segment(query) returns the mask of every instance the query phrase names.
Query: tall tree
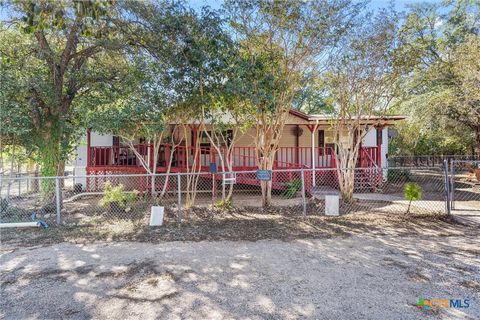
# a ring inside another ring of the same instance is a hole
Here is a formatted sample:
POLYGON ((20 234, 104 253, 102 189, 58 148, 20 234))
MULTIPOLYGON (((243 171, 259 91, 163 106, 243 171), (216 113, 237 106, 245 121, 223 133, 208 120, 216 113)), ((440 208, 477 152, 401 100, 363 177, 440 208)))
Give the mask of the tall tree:
POLYGON ((15 1, 5 5, 10 5, 11 19, 5 24, 23 32, 28 40, 9 44, 14 50, 26 53, 25 63, 17 66, 21 80, 17 89, 25 99, 19 114, 29 115, 29 133, 38 152, 38 160, 41 166, 41 174, 45 176, 53 176, 62 174, 64 161, 72 145, 73 137, 77 127, 78 115, 76 111, 76 100, 94 91, 96 86, 108 84, 118 79, 117 69, 111 60, 119 57, 107 56, 106 49, 117 49, 122 44, 118 40, 119 35, 114 28, 115 16, 118 12, 112 2, 98 1, 69 1, 55 2, 43 1, 15 1))
MULTIPOLYGON (((184 147, 188 154, 186 158, 186 171, 195 173, 201 170, 200 155, 200 136, 206 129, 204 115, 218 102, 224 86, 225 79, 225 73, 232 44, 227 32, 223 27, 223 21, 217 12, 204 8, 199 12, 186 8, 180 3, 131 3, 129 7, 139 26, 135 31, 134 41, 157 63, 163 67, 163 90, 166 94, 165 98, 172 107, 172 113, 175 117, 171 122, 181 125, 184 147), (196 144, 193 149, 187 142, 189 128, 193 130, 196 144)), ((199 175, 193 174, 186 177, 186 205, 190 206, 194 204, 199 175)))
POLYGON ((376 16, 368 15, 362 19, 362 23, 351 30, 342 42, 342 53, 332 61, 326 77, 331 97, 334 102, 334 117, 332 121, 332 127, 334 134, 334 141, 337 153, 337 174, 341 193, 344 200, 348 201, 352 199, 355 177, 355 170, 362 140, 369 130, 378 125, 382 125, 382 121, 371 121, 372 116, 380 116, 385 114, 394 95, 398 72, 394 63, 394 53, 398 44, 398 18, 392 10, 381 10, 376 16))
MULTIPOLYGON (((250 75, 251 89, 250 100, 256 111, 256 132, 255 143, 258 155, 257 163, 259 169, 271 170, 286 120, 295 98, 304 86, 306 79, 326 61, 325 56, 330 53, 338 41, 351 26, 355 16, 362 7, 363 3, 352 4, 351 0, 287 1, 230 0, 225 6, 231 21, 231 27, 240 44, 247 63, 246 74, 250 75)), ((263 205, 268 206, 271 202, 271 190, 272 186, 271 182, 261 182, 263 205)))
MULTIPOLYGON (((401 84, 402 92, 398 97, 397 111, 408 114, 412 114, 411 125, 419 128, 417 137, 431 145, 447 146, 447 151, 455 152, 469 149, 470 141, 475 141, 477 151, 480 155, 480 113, 478 97, 478 41, 480 29, 480 2, 471 0, 447 1, 442 4, 421 4, 412 7, 407 14, 401 30, 401 48, 397 55, 397 62, 404 70, 401 84), (453 140, 459 141, 453 145, 448 142, 453 140), (418 121, 420 115, 422 120, 418 121)), ((432 148, 424 148, 424 142, 403 151, 413 153, 432 152, 432 148)), ((403 126, 399 134, 407 133, 413 129, 409 126, 403 126)))

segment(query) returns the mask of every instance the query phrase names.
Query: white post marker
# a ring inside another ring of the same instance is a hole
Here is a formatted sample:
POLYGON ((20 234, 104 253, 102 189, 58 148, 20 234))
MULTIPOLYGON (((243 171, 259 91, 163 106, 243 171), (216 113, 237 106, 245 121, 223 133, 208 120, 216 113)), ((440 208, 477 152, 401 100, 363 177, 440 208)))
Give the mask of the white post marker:
POLYGON ((162 206, 152 206, 151 209, 150 223, 148 224, 151 226, 161 226, 163 225, 164 211, 164 207, 162 206))
POLYGON ((329 194, 325 195, 325 214, 328 216, 338 216, 339 214, 339 195, 337 194, 329 194))

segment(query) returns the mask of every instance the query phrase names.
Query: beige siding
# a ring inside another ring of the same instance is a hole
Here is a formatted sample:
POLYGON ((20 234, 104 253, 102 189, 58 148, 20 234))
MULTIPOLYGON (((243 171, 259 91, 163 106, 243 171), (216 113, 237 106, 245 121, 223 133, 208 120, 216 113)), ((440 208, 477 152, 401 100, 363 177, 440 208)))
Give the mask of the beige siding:
POLYGON ((309 121, 293 115, 291 114, 289 114, 287 118, 285 123, 288 124, 309 124, 309 121))

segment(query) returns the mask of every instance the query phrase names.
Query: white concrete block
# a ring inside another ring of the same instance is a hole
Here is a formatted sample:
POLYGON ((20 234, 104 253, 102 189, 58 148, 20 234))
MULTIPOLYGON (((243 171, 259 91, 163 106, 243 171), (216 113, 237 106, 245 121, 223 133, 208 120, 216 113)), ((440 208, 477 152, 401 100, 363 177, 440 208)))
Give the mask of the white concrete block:
POLYGON ((150 226, 161 226, 163 225, 164 211, 164 207, 162 206, 153 206, 151 207, 150 226))
POLYGON ((339 195, 325 195, 325 214, 331 216, 338 216, 339 214, 339 195))

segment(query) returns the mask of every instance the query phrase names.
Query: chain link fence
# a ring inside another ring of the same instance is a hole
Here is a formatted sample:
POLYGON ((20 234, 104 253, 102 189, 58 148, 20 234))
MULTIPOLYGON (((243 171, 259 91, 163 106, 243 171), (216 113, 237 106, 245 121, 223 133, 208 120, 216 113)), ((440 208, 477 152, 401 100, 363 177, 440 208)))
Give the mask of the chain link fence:
POLYGON ((479 161, 480 157, 476 155, 413 155, 409 156, 392 156, 388 157, 388 167, 436 167, 440 168, 444 166, 444 162, 445 160, 449 163, 456 161, 479 161))
MULTIPOLYGON (((152 206, 163 206, 165 211, 164 223, 177 223, 186 220, 211 215, 223 210, 261 208, 265 198, 262 194, 262 185, 271 187, 271 207, 281 209, 286 214, 302 216, 311 215, 324 215, 326 211, 326 198, 333 195, 339 197, 339 214, 348 214, 376 212, 391 214, 421 213, 446 213, 446 202, 445 175, 442 168, 360 168, 352 170, 323 169, 315 170, 273 170, 270 182, 261 182, 257 176, 257 171, 218 173, 178 173, 147 175, 107 175, 69 176, 48 178, 32 177, 15 177, 1 180, 1 190, 0 223, 9 223, 41 220, 52 226, 88 226, 132 221, 148 225, 152 206), (422 197, 411 201, 404 196, 406 183, 414 183, 422 189, 422 197), (353 177, 353 193, 351 199, 342 194, 341 182, 353 177)), ((455 208, 472 197, 477 201, 479 193, 470 190, 466 194, 462 187, 458 169, 455 174, 455 208)))
POLYGON ((449 195, 450 207, 453 213, 459 213, 468 214, 471 212, 480 211, 480 160, 457 160, 451 162, 450 169, 450 186, 449 184, 450 191, 449 195))

